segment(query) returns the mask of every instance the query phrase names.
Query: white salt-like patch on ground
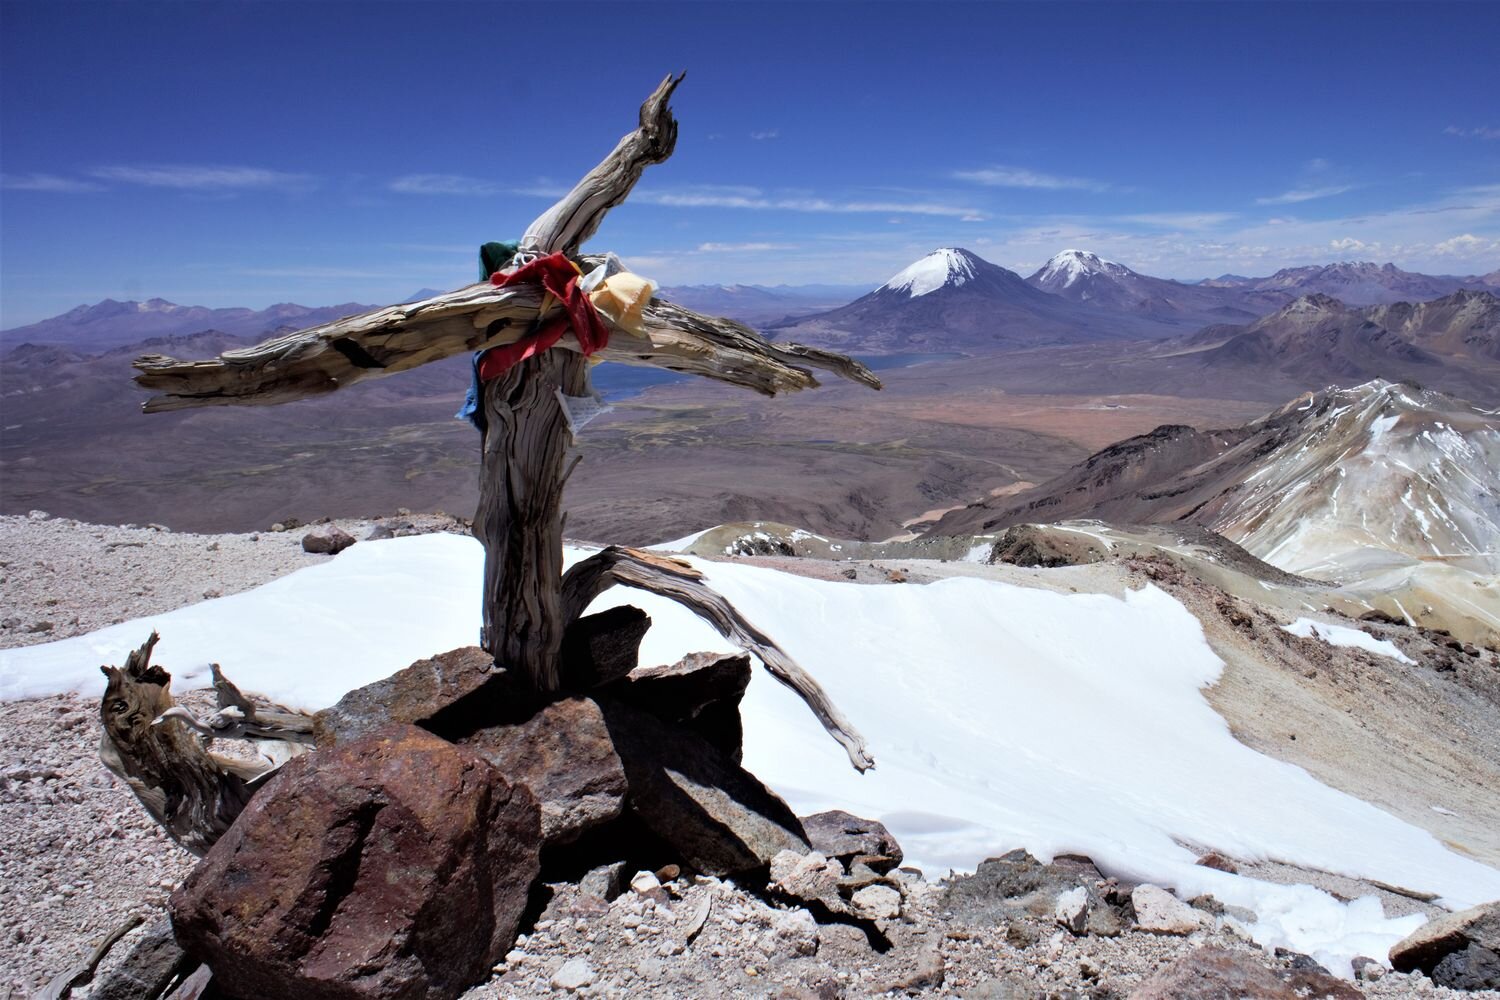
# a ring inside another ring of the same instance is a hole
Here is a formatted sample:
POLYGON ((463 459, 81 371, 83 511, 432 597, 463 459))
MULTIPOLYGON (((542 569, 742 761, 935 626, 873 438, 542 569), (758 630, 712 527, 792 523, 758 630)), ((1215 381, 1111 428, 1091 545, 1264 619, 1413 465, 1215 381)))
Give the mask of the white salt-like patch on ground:
POLYGON ((1393 658, 1401 662, 1414 665, 1415 661, 1404 654, 1390 640, 1380 640, 1359 629, 1316 621, 1305 617, 1281 628, 1285 631, 1302 638, 1316 638, 1335 646, 1359 648, 1377 654, 1393 658))
MULTIPOLYGON (((1263 945, 1292 947, 1347 975, 1353 955, 1379 956, 1423 921, 1419 915, 1387 920, 1373 897, 1345 904, 1308 886, 1281 886, 1197 866, 1186 841, 1249 859, 1268 858, 1437 893, 1456 908, 1500 897, 1500 872, 1449 851, 1430 834, 1239 743, 1200 693, 1221 671, 1196 619, 1168 594, 1150 587, 1123 597, 1059 594, 966 577, 920 586, 864 586, 815 580, 754 566, 693 560, 709 581, 817 677, 868 740, 880 766, 859 776, 794 695, 758 672, 745 699, 746 765, 803 813, 835 807, 880 819, 898 836, 911 861, 936 876, 1022 845, 1044 859, 1068 850, 1089 854, 1108 872, 1175 888, 1185 897, 1205 892, 1259 914, 1252 933, 1263 945)), ((163 635, 155 657, 185 684, 206 684, 208 661, 217 660, 240 686, 310 710, 435 652, 475 642, 483 551, 473 539, 439 534, 363 543, 327 562, 250 591, 43 646, 0 651, 0 698, 102 689, 98 663, 117 663, 155 627, 163 635)), ((671 662, 689 650, 729 650, 724 640, 683 608, 652 595, 617 588, 595 603, 640 605, 655 621, 643 644, 643 663, 671 662)), ((570 563, 588 553, 569 548, 570 563)))

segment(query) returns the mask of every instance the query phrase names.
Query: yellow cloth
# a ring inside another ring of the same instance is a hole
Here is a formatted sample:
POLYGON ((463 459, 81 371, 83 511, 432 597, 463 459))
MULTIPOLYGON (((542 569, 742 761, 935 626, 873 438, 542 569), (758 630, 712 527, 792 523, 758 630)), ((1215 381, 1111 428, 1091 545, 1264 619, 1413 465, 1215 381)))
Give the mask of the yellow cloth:
POLYGON ((603 279, 588 295, 595 309, 617 327, 636 336, 645 336, 643 312, 657 289, 655 282, 628 271, 620 271, 603 279))

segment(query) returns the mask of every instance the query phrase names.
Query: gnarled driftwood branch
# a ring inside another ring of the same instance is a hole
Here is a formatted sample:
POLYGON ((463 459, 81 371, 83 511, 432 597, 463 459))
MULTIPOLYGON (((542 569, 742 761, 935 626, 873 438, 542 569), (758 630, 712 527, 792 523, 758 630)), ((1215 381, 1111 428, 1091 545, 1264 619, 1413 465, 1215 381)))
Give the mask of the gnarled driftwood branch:
POLYGON ((745 619, 730 602, 703 582, 703 576, 687 562, 638 549, 610 546, 572 566, 562 579, 562 604, 565 623, 575 620, 602 591, 619 584, 663 596, 688 608, 741 648, 759 658, 773 676, 796 693, 806 703, 832 737, 844 747, 854 768, 862 772, 875 766, 864 739, 831 700, 819 683, 769 637, 745 619))

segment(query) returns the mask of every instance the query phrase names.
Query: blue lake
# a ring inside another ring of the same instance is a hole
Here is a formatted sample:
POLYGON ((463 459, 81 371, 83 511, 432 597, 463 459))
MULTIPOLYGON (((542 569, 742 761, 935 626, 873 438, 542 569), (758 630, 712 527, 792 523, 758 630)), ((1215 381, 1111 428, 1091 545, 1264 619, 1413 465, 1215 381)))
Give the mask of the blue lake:
MULTIPOLYGON (((591 375, 594 386, 606 400, 617 402, 637 396, 651 387, 689 382, 696 377, 655 368, 606 363, 593 368, 591 375)), ((876 372, 906 368, 928 363, 962 359, 965 355, 958 353, 914 353, 854 357, 876 372)))

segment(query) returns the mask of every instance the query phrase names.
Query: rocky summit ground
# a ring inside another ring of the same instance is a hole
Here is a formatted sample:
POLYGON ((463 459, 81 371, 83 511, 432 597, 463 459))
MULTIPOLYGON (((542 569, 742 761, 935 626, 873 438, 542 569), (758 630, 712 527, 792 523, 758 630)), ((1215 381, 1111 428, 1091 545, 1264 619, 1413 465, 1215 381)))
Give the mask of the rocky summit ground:
MULTIPOLYGON (((885 994, 984 998, 1181 997, 1184 980, 1240 982, 1236 996, 1500 997, 1500 993, 1461 993, 1434 985, 1426 976, 1369 968, 1354 982, 1329 980, 1300 956, 1266 953, 1248 940, 1237 916, 1209 898, 1181 902, 1166 894, 1138 896, 1074 858, 1047 866, 1015 856, 970 878, 899 870, 861 919, 837 918, 787 892, 676 873, 619 873, 626 885, 548 885, 515 946, 470 1000, 543 996, 852 998, 885 994), (1078 888, 1088 900, 1114 898, 1102 925, 1080 927, 1059 903, 1078 888), (1143 928, 1142 900, 1165 908, 1167 925, 1143 928)), ((194 859, 170 842, 98 759, 98 706, 91 698, 64 695, 0 704, 0 830, 0 996, 25 997, 81 958, 130 913, 159 917, 167 895, 193 867, 194 859)), ((326 556, 302 551, 303 528, 234 536, 181 535, 149 527, 104 527, 38 516, 0 518, 0 566, 6 598, 1 644, 15 646, 78 634, 113 622, 252 587, 326 556)), ((1287 748, 1258 704, 1290 691, 1295 712, 1314 713, 1323 699, 1358 697, 1361 684, 1390 693, 1371 665, 1344 651, 1318 662, 1316 675, 1276 680, 1235 645, 1256 638, 1236 623, 1245 610, 1235 603, 1208 632, 1231 668, 1211 696, 1245 739, 1268 753, 1304 754, 1302 764, 1332 783, 1374 782, 1358 767, 1336 768, 1334 757, 1363 745, 1359 727, 1287 748)), ((1176 578, 1183 565, 1134 559, 1114 565, 1075 566, 1049 577, 1046 570, 918 560, 860 562, 859 582, 890 586, 952 571, 1036 578, 1032 585, 1112 591, 1139 576, 1169 587, 1202 617, 1223 594, 1211 585, 1176 578)), ((1277 866, 1259 866, 1256 875, 1324 884, 1343 895, 1377 894, 1391 911, 1435 908, 1375 885, 1277 866)), ((1423 719, 1453 703, 1432 685, 1455 682, 1433 670, 1405 694, 1410 725, 1399 732, 1408 752, 1418 750, 1423 719)), ((358 539, 380 531, 463 530, 452 518, 403 517, 336 525, 358 539)), ((819 560, 774 559, 785 568, 814 573, 842 572, 819 560)), ((100 968, 103 977, 145 929, 127 936, 100 968)), ((1405 648, 1422 656, 1421 636, 1398 636, 1405 648)), ((1402 805, 1399 782, 1386 808, 1402 805)), ((1310 653, 1292 641, 1287 648, 1306 659, 1310 653)))

